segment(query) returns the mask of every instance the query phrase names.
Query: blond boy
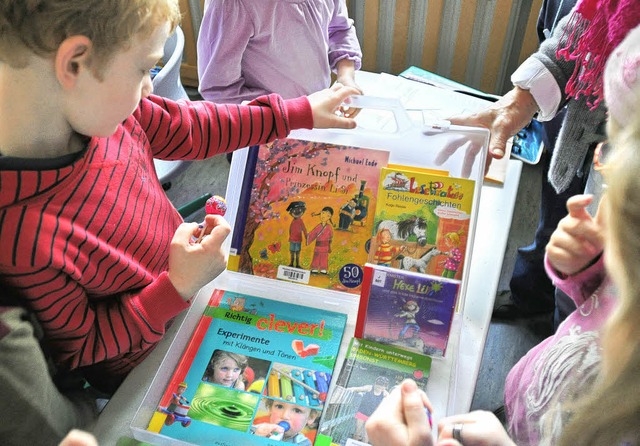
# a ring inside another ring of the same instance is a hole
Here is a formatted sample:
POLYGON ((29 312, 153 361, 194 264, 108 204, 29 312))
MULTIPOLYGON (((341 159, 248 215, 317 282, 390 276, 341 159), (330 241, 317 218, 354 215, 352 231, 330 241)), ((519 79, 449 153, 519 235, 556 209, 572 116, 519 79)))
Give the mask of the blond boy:
POLYGON ((220 153, 286 136, 291 129, 318 127, 355 127, 354 121, 336 115, 337 107, 356 90, 340 86, 305 97, 284 101, 278 95, 262 96, 247 106, 224 106, 206 102, 178 103, 153 96, 149 70, 162 55, 165 40, 180 19, 177 0, 4 0, 0 7, 0 244, 0 279, 16 290, 25 305, 35 314, 51 346, 57 364, 65 369, 80 369, 94 386, 111 393, 136 363, 140 363, 163 336, 168 323, 189 305, 191 295, 225 269, 225 258, 221 245, 231 229, 220 216, 207 216, 207 227, 213 228, 200 244, 189 244, 191 236, 200 234, 197 224, 184 224, 164 193, 154 171, 153 157, 168 159, 202 159, 220 153))

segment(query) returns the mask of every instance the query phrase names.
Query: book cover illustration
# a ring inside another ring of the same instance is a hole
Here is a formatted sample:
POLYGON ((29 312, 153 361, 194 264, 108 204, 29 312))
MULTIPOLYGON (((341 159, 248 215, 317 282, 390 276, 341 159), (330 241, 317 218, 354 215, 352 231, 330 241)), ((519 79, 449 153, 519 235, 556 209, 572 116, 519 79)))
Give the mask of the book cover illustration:
POLYGON ((382 168, 374 224, 369 250, 368 262, 373 264, 451 278, 461 279, 467 247, 475 184, 473 180, 451 177, 436 172, 401 166, 394 166, 390 168, 382 168))
POLYGON ((367 258, 365 246, 372 230, 381 167, 385 166, 389 155, 387 151, 292 139, 283 139, 251 149, 246 175, 251 178, 243 185, 244 198, 240 197, 239 215, 234 232, 228 269, 235 271, 275 279, 279 279, 322 288, 358 293, 362 282, 362 268, 367 258))
POLYGON ((365 429, 365 422, 387 395, 405 379, 410 378, 416 381, 417 385, 424 390, 426 387, 431 366, 432 358, 367 340, 352 338, 343 366, 338 375, 320 424, 315 446, 346 445, 367 445, 368 441, 365 429))
POLYGON ((366 264, 365 269, 365 277, 356 325, 355 336, 367 339, 423 354, 441 357, 445 354, 460 284, 460 281, 440 277, 366 264))
POLYGON ((274 440, 309 445, 313 444, 320 416, 325 403, 346 321, 346 315, 227 291, 215 290, 167 386, 147 429, 153 432, 194 445, 211 444, 214 438, 217 445, 258 444, 274 444, 274 440))

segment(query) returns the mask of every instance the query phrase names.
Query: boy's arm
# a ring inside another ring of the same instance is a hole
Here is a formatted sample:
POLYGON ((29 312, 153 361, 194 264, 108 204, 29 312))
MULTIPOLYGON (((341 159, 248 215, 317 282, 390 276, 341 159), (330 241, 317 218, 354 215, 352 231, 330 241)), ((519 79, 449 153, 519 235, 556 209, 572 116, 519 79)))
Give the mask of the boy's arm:
MULTIPOLYGON (((161 273, 156 279, 129 292, 119 292, 102 298, 90 297, 86 291, 78 282, 61 271, 49 267, 31 270, 23 268, 20 275, 11 276, 11 286, 20 290, 20 296, 36 313, 57 363, 69 369, 92 365, 106 361, 122 362, 119 367, 114 367, 114 374, 124 376, 136 365, 143 360, 154 345, 163 338, 168 322, 189 306, 177 291, 169 279, 167 272, 161 273)), ((115 290, 125 285, 114 282, 115 290)))
POLYGON ((81 394, 69 396, 60 393, 51 378, 45 358, 31 324, 27 319, 26 311, 18 307, 0 307, 0 378, 4 400, 0 408, 0 438, 3 438, 3 444, 44 444, 57 443, 73 428, 87 428, 96 415, 95 402, 90 398, 81 394))
POLYGON ((309 99, 304 97, 284 101, 279 95, 272 94, 267 96, 262 96, 245 105, 216 104, 205 101, 181 101, 177 102, 153 95, 148 99, 143 99, 133 116, 140 123, 149 140, 154 157, 171 160, 182 159, 204 159, 217 154, 286 137, 292 130, 300 128, 314 128, 314 117, 309 99))
POLYGON ((242 60, 250 38, 254 31, 253 24, 248 13, 240 1, 212 1, 207 3, 197 43, 199 86, 199 92, 205 100, 223 103, 240 103, 246 100, 250 100, 270 92, 259 88, 246 86, 242 70, 242 60))

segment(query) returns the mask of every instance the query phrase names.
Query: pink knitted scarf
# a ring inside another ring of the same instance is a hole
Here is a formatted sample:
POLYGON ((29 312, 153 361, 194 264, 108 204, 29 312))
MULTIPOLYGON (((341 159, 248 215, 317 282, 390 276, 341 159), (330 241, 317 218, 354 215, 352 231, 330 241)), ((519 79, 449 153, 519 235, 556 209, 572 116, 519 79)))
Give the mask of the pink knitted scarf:
POLYGON ((561 41, 566 45, 557 51, 557 57, 568 61, 575 60, 576 64, 575 69, 566 86, 567 95, 576 99, 583 95, 587 97, 587 104, 593 109, 599 105, 603 98, 602 92, 604 67, 608 57, 613 50, 624 38, 628 32, 640 23, 640 0, 579 0, 561 41))

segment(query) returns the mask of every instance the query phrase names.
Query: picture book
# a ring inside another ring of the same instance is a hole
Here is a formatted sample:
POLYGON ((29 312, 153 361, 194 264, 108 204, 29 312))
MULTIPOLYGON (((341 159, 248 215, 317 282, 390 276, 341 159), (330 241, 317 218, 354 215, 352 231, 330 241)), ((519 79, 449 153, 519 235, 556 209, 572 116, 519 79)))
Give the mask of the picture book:
POLYGON ((319 446, 342 445, 369 445, 364 423, 387 395, 405 379, 410 378, 416 381, 419 388, 426 389, 431 366, 431 358, 426 356, 367 340, 352 338, 345 360, 332 388, 328 402, 321 420, 315 445, 319 446))
POLYGON ((346 321, 346 315, 223 290, 215 290, 191 337, 146 430, 189 444, 212 444, 212 438, 216 439, 216 445, 261 444, 273 445, 277 441, 311 445, 315 438, 317 427, 326 399, 346 321))
POLYGON ((355 293, 359 293, 362 281, 362 268, 368 256, 364 246, 371 234, 381 168, 387 164, 389 152, 385 151, 294 139, 290 138, 251 148, 240 199, 240 203, 231 243, 228 270, 328 289, 355 293))
POLYGON ((364 281, 356 325, 355 336, 394 346, 419 353, 439 357, 445 354, 460 285, 460 281, 413 272, 365 264, 364 281))
POLYGON ((368 262, 373 264, 451 278, 461 279, 467 248, 475 184, 473 180, 442 175, 440 172, 403 166, 382 167, 378 195, 378 201, 374 217, 372 237, 368 246, 368 262))

